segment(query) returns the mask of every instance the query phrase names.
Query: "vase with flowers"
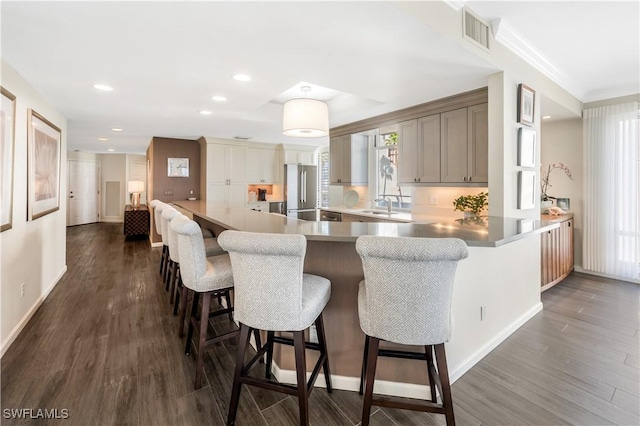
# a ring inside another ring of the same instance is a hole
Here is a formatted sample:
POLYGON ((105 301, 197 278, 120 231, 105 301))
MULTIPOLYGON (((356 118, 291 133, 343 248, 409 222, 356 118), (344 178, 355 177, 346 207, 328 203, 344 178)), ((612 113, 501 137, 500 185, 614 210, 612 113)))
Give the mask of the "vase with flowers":
POLYGON ((548 165, 546 171, 542 165, 541 168, 541 176, 540 180, 541 190, 541 207, 544 211, 547 208, 552 206, 554 197, 553 197, 548 194, 548 190, 551 188, 550 177, 551 172, 555 169, 559 169, 563 171, 569 178, 573 180, 572 173, 570 169, 566 164, 560 162, 556 162, 548 165))

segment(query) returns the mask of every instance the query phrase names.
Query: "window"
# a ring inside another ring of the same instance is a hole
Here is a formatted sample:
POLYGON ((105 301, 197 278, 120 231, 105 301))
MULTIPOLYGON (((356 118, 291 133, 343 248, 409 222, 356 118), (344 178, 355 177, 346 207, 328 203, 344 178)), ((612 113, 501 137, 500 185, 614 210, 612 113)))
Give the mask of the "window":
MULTIPOLYGON (((377 172, 376 174, 375 199, 382 199, 387 197, 391 200, 393 208, 411 209, 411 187, 407 186, 400 186, 398 182, 398 168, 399 164, 398 147, 398 135, 396 131, 381 134, 376 140, 376 148, 375 146, 377 172)), ((378 201, 374 204, 379 207, 387 207, 383 201, 378 201)))
POLYGON ((328 149, 323 150, 318 150, 317 156, 318 172, 318 191, 319 191, 317 199, 319 203, 319 207, 329 207, 329 197, 330 167, 329 162, 330 156, 328 149))

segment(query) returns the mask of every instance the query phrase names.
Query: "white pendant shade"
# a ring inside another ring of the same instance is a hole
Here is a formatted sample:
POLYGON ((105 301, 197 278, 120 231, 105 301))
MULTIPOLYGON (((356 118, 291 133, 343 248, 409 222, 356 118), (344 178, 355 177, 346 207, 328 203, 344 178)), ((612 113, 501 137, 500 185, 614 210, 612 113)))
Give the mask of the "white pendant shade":
POLYGON ((284 105, 283 118, 283 134, 287 136, 298 137, 320 137, 327 136, 329 132, 328 111, 328 105, 322 101, 313 99, 301 98, 287 101, 284 105))

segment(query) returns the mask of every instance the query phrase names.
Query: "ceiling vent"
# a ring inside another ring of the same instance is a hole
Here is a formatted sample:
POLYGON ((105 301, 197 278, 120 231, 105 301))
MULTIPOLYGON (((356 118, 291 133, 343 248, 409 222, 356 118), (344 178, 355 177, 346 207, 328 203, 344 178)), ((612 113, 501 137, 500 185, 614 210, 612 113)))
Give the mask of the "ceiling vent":
POLYGON ((249 140, 253 137, 249 136, 234 136, 234 139, 241 140, 249 140))
POLYGON ((487 52, 490 52, 490 47, 489 43, 490 31, 488 24, 466 7, 463 9, 463 38, 487 52))

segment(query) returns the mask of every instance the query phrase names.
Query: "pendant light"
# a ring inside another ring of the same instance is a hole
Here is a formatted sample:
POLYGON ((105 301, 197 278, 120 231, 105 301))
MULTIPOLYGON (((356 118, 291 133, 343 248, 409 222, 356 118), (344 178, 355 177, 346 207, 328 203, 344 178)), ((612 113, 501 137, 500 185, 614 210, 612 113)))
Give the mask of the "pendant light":
POLYGON ((315 137, 321 137, 329 135, 328 105, 324 102, 319 100, 307 98, 306 95, 312 88, 308 86, 304 86, 300 89, 305 93, 305 98, 292 99, 284 103, 283 118, 283 134, 287 136, 308 138, 315 137))

